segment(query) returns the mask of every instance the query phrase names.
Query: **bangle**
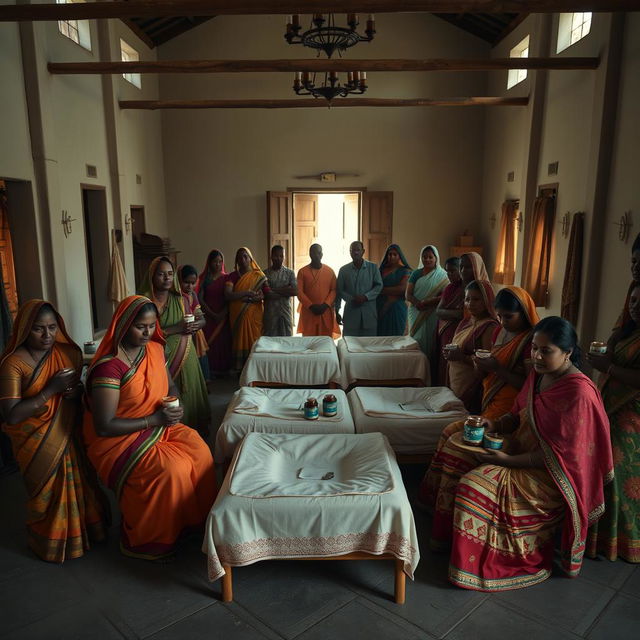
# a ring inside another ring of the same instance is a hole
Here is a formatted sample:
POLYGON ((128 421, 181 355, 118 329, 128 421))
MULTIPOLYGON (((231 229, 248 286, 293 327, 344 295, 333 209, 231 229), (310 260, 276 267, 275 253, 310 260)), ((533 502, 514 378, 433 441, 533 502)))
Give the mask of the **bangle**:
POLYGON ((144 416, 143 418, 144 420, 146 430, 147 429, 149 428, 148 420, 147 416, 144 416))
POLYGON ((43 392, 41 390, 40 395, 43 401, 43 406, 47 404, 48 401, 43 392))

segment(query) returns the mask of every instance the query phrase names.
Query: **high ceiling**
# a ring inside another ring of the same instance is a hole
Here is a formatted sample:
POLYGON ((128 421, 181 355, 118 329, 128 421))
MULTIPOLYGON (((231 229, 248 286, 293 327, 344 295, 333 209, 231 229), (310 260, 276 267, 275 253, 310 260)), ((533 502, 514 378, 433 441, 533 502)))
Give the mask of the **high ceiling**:
MULTIPOLYGON (((524 18, 526 14, 510 13, 491 14, 479 13, 440 13, 434 15, 480 38, 493 45, 500 41, 517 24, 524 18)), ((150 47, 158 46, 212 18, 210 17, 164 17, 160 18, 133 18, 125 21, 150 47)))

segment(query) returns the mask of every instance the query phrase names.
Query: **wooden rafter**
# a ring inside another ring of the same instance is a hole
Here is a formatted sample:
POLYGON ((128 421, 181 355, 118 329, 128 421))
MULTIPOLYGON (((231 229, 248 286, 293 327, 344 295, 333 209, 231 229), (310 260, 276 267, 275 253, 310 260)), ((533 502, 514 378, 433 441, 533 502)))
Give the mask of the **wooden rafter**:
POLYGON ((245 15, 311 13, 318 12, 349 13, 387 13, 410 12, 461 13, 549 13, 579 11, 608 12, 619 11, 640 11, 639 0, 276 0, 116 0, 112 2, 98 2, 55 4, 20 4, 0 6, 0 22, 13 21, 33 21, 67 19, 86 19, 179 16, 245 15))
POLYGON ((306 71, 310 72, 341 71, 389 72, 394 71, 449 71, 523 69, 574 70, 590 70, 598 68, 599 60, 594 57, 556 57, 550 58, 438 59, 415 60, 405 59, 364 59, 358 60, 317 58, 313 59, 277 60, 198 60, 164 61, 48 63, 48 68, 51 74, 109 74, 132 73, 233 73, 256 72, 285 72, 306 71))
POLYGON ((264 99, 228 100, 164 100, 146 101, 142 100, 120 101, 119 105, 121 109, 155 110, 162 109, 261 109, 306 108, 371 107, 454 107, 477 106, 525 106, 529 103, 527 97, 514 97, 510 98, 496 97, 466 97, 462 98, 434 99, 396 99, 352 98, 336 99, 330 104, 323 99, 276 99, 268 100, 264 99))

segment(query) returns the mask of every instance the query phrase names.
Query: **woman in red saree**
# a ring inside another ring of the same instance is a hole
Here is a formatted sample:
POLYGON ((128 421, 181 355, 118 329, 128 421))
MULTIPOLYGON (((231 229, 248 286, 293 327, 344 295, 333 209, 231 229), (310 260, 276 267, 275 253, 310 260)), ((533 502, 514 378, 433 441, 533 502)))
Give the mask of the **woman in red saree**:
POLYGON ((66 559, 82 556, 89 547, 89 539, 103 540, 105 536, 104 522, 107 511, 92 470, 86 462, 83 450, 75 442, 80 426, 80 401, 81 387, 79 380, 82 364, 81 350, 68 336, 62 318, 49 303, 41 300, 31 300, 23 305, 18 312, 10 341, 0 360, 0 404, 4 421, 4 429, 11 439, 14 453, 23 475, 28 497, 27 513, 28 545, 43 560, 61 563, 66 559))
POLYGON ((225 285, 228 275, 225 269, 224 256, 219 250, 213 249, 208 255, 205 267, 199 276, 196 288, 206 320, 204 332, 209 349, 208 354, 210 374, 226 374, 231 367, 231 335, 228 304, 225 295, 225 285))
POLYGON ((232 360, 235 368, 241 371, 254 343, 262 334, 263 304, 264 294, 270 291, 266 277, 254 259, 249 249, 242 246, 236 253, 235 264, 235 270, 229 276, 225 284, 225 296, 229 303, 229 317, 231 325, 232 339, 232 360))
POLYGON ((505 449, 501 451, 480 450, 476 453, 458 447, 453 436, 436 456, 440 458, 441 471, 429 471, 428 504, 435 510, 430 543, 435 550, 451 549, 449 579, 458 586, 481 591, 501 591, 529 586, 545 580, 551 574, 555 530, 561 527, 561 564, 568 576, 577 577, 582 564, 588 527, 600 517, 604 510, 603 486, 614 476, 608 421, 599 393, 593 382, 578 370, 579 350, 574 329, 565 319, 551 316, 535 326, 532 347, 534 367, 510 412, 495 420, 486 420, 486 428, 505 435, 505 449))
POLYGON ((195 431, 180 423, 183 413, 182 407, 170 408, 163 406, 163 397, 179 395, 165 365, 164 342, 155 305, 144 296, 129 296, 119 305, 88 371, 84 436, 88 454, 103 483, 115 492, 122 514, 121 549, 124 554, 147 559, 157 559, 171 554, 182 533, 203 525, 215 498, 216 484, 213 461, 209 449, 195 431))
POLYGON ((474 365, 474 354, 476 350, 487 350, 491 348, 493 335, 499 324, 495 314, 493 289, 488 281, 473 281, 465 287, 465 317, 458 325, 450 344, 457 345, 455 349, 443 349, 443 355, 448 363, 448 384, 456 396, 460 398, 469 412, 477 413, 481 410, 482 392, 482 375, 474 365))

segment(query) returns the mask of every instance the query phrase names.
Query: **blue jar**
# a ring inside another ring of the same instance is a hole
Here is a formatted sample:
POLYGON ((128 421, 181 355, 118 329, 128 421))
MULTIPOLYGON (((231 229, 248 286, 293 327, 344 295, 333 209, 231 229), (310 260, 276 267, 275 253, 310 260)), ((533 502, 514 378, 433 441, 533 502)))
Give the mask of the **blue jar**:
POLYGON ((304 415, 305 419, 310 420, 314 420, 318 419, 319 415, 319 409, 317 400, 314 398, 309 398, 304 405, 304 415))
POLYGON ((323 415, 326 417, 334 417, 337 415, 338 407, 337 398, 332 394, 327 394, 323 399, 323 415))
POLYGON ((475 446, 478 446, 482 445, 485 428, 483 424, 483 420, 481 416, 469 416, 464 423, 463 432, 463 439, 465 443, 475 446))

